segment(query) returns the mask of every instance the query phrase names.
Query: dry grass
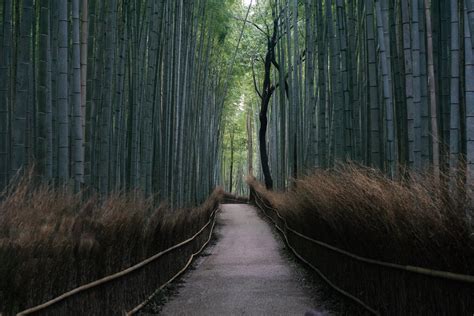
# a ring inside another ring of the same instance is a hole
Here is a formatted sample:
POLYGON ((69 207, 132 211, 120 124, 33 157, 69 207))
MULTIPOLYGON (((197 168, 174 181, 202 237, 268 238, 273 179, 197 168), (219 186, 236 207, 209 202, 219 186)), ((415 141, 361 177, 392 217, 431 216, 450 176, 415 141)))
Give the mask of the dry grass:
MULTIPOLYGON (((459 187, 451 183, 452 195, 428 175, 418 175, 399 181, 391 181, 378 172, 371 169, 346 165, 330 171, 317 170, 312 174, 296 182, 288 192, 269 192, 253 179, 249 179, 249 184, 266 202, 278 209, 290 227, 308 236, 345 250, 368 258, 407 265, 411 265, 472 275, 474 271, 474 238, 466 213, 469 204, 459 187)), ((364 263, 305 240, 288 232, 289 241, 299 254, 314 265, 337 286, 356 296, 383 315, 471 315, 474 308, 472 297, 474 284, 442 279, 364 263)), ((285 223, 270 210, 269 216, 281 226, 285 223)), ((362 310, 352 314, 362 314, 362 310)))
POLYGON ((202 206, 192 209, 172 210, 165 205, 154 206, 151 199, 146 199, 138 192, 115 194, 103 201, 93 197, 84 202, 79 196, 43 185, 34 185, 31 177, 25 177, 11 190, 0 197, 0 311, 11 313, 42 302, 79 285, 86 283, 128 267, 193 235, 208 219, 210 214, 222 197, 222 191, 217 189, 202 206))
POLYGON ((469 202, 461 198, 459 194, 451 194, 452 198, 428 175, 412 176, 401 181, 392 181, 379 172, 371 169, 347 165, 329 171, 317 170, 312 174, 296 182, 294 188, 284 193, 266 191, 261 185, 250 179, 250 184, 274 206, 281 212, 291 227, 311 237, 363 256, 395 263, 415 265, 454 272, 470 274, 474 273, 474 237, 465 214, 469 202))

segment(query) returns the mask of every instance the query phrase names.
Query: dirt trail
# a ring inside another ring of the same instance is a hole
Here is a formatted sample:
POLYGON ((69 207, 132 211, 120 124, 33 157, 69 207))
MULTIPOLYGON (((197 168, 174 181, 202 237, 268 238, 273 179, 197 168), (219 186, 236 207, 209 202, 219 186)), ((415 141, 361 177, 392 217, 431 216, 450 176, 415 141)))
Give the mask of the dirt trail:
POLYGON ((166 315, 303 315, 312 308, 313 302, 311 296, 302 284, 288 259, 282 253, 283 244, 276 239, 270 226, 258 216, 257 212, 253 207, 246 205, 223 205, 218 217, 219 226, 217 230, 218 243, 207 251, 211 254, 200 261, 196 269, 190 272, 184 279, 185 283, 177 295, 163 307, 161 314, 166 315))

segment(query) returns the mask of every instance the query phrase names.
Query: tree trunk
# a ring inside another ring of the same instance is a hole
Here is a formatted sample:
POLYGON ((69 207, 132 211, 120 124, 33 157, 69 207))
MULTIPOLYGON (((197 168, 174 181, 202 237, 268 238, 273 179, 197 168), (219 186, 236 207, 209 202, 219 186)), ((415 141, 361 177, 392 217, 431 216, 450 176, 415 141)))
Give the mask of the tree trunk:
POLYGON ((69 178, 69 165, 70 161, 69 156, 69 123, 68 78, 68 18, 67 1, 58 1, 58 18, 59 22, 58 29, 58 67, 58 79, 57 81, 58 87, 57 91, 58 95, 57 109, 58 113, 58 177, 61 183, 66 183, 69 178))
POLYGON ((20 24, 20 28, 17 58, 16 77, 16 88, 15 103, 13 107, 14 117, 12 124, 12 156, 11 169, 12 175, 17 174, 20 170, 26 166, 27 160, 27 149, 28 109, 30 106, 30 100, 29 95, 33 88, 33 82, 30 75, 31 61, 31 49, 32 45, 31 32, 33 24, 33 4, 32 0, 24 0, 22 8, 22 14, 20 24))
POLYGON ((267 114, 270 100, 275 88, 271 83, 271 67, 275 57, 275 48, 277 36, 278 25, 278 21, 276 18, 273 23, 273 33, 271 38, 268 38, 267 45, 267 50, 264 63, 264 78, 261 96, 261 103, 259 117, 260 122, 259 139, 260 159, 261 157, 262 170, 265 180, 266 189, 273 190, 273 180, 270 171, 266 137, 268 121, 267 114))
POLYGON ((430 98, 430 115, 431 121, 432 143, 432 151, 434 174, 436 178, 439 178, 439 141, 438 134, 437 111, 436 83, 434 68, 433 43, 432 27, 431 20, 431 13, 430 0, 424 0, 425 4, 425 15, 427 38, 427 47, 428 69, 428 78, 430 98))
POLYGON ((248 106, 247 115, 247 149, 248 157, 247 155, 248 165, 248 175, 251 176, 253 175, 253 113, 251 105, 248 106))
MULTIPOLYGON (((450 57, 451 61, 450 68, 450 128, 449 157, 450 173, 456 172, 458 168, 460 148, 459 144, 460 138, 460 84, 459 86, 460 78, 460 47, 459 18, 458 5, 457 1, 451 1, 450 5, 451 27, 451 34, 450 57)), ((453 181, 455 178, 455 174, 452 174, 453 178, 453 181)))
POLYGON ((42 0, 40 10, 40 25, 39 48, 39 60, 38 83, 39 87, 38 92, 38 122, 37 141, 36 145, 37 151, 38 169, 39 173, 43 176, 46 181, 50 180, 52 176, 52 120, 51 73, 51 58, 50 35, 50 13, 49 0, 42 0))
POLYGON ((385 104, 386 135, 386 151, 387 169, 388 173, 391 178, 395 178, 395 155, 394 136, 393 102, 391 85, 390 81, 392 76, 390 61, 387 55, 386 45, 388 42, 385 38, 384 22, 383 19, 381 5, 379 0, 376 0, 376 13, 378 36, 381 58, 382 77, 383 85, 383 92, 385 104))
MULTIPOLYGON (((471 200, 474 187, 474 49, 468 45, 473 40, 474 36, 471 32, 471 28, 465 22, 464 27, 464 38, 465 48, 464 52, 465 64, 464 68, 465 76, 464 88, 465 90, 465 101, 466 107, 465 111, 466 115, 465 122, 466 155, 467 167, 467 183, 471 193, 471 200)), ((474 217, 471 209, 471 225, 474 217)), ((467 13, 465 13, 465 20, 467 16, 467 13)))
POLYGON ((12 27, 12 4, 11 0, 5 0, 3 3, 3 23, 2 27, 3 35, 3 40, 0 52, 0 82, 3 82, 0 86, 0 191, 2 191, 7 185, 9 181, 10 163, 10 133, 9 133, 11 117, 11 82, 12 80, 11 73, 12 27))
POLYGON ((80 46, 80 65, 81 69, 80 73, 81 89, 81 107, 82 125, 83 135, 85 136, 86 107, 87 99, 87 87, 88 51, 89 19, 88 0, 81 0, 82 5, 81 10, 81 15, 80 46))
POLYGON ((80 9, 79 0, 72 0, 72 47, 73 51, 72 58, 73 76, 72 85, 73 83, 72 90, 73 96, 72 100, 73 120, 73 148, 74 160, 73 164, 74 168, 74 188, 75 192, 79 192, 81 189, 84 182, 84 161, 83 130, 83 124, 81 88, 81 58, 80 27, 80 9))
POLYGON ((368 70, 369 92, 369 103, 370 113, 369 117, 370 133, 370 163, 373 167, 382 168, 381 142, 380 123, 380 110, 378 100, 377 70, 376 55, 374 21, 374 11, 373 0, 366 0, 367 34, 368 56, 368 70))

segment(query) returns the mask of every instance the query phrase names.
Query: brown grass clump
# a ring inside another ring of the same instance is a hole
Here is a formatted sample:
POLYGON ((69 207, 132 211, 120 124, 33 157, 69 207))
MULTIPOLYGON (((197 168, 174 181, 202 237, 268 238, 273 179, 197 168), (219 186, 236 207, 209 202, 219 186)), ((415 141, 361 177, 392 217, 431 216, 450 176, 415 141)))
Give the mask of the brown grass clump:
POLYGON ((419 266, 435 269, 468 274, 474 274, 474 237, 465 214, 469 202, 458 197, 452 199, 430 175, 415 175, 399 181, 389 180, 380 172, 367 168, 345 165, 329 171, 317 170, 311 175, 296 181, 295 186, 287 192, 268 192, 254 180, 250 179, 249 183, 285 217, 290 227, 310 237, 365 257, 396 263, 419 266))
MULTIPOLYGON (((277 209, 284 219, 278 218, 277 213, 258 203, 279 227, 284 227, 285 220, 291 228, 308 236, 357 255, 375 260, 472 275, 474 271, 474 239, 467 214, 469 204, 463 187, 456 186, 448 177, 442 177, 444 183, 440 183, 428 175, 410 175, 401 181, 392 181, 379 172, 371 169, 352 165, 343 165, 329 171, 317 170, 312 174, 295 182, 293 187, 287 192, 269 192, 253 179, 249 179, 251 192, 260 195, 255 200, 261 200, 277 209)), ((382 315, 470 315, 474 309, 472 297, 474 287, 473 283, 430 276, 368 263, 340 253, 303 238, 288 230, 287 235, 288 241, 300 256, 315 267, 336 286, 359 299, 382 315)), ((364 314, 364 310, 358 310, 350 314, 364 314)))
POLYGON ((104 200, 93 197, 84 202, 78 195, 71 194, 67 190, 55 189, 46 185, 35 185, 31 177, 24 177, 14 188, 0 196, 0 310, 8 314, 42 303, 68 290, 131 266, 158 252, 191 236, 206 222, 222 196, 222 190, 216 190, 202 206, 192 209, 173 210, 165 205, 155 207, 151 199, 146 199, 139 192, 121 193, 114 194, 104 200))

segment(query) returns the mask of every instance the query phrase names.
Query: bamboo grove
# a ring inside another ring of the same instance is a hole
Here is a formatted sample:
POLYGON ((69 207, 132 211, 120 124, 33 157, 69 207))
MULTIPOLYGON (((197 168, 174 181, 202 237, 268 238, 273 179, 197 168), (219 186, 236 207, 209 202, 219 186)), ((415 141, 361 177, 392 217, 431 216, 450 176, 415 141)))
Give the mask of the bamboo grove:
POLYGON ((257 14, 249 27, 265 39, 265 51, 253 59, 255 88, 259 96, 260 126, 259 140, 263 173, 267 187, 286 188, 288 179, 297 177, 313 167, 330 168, 339 162, 351 161, 383 170, 390 178, 399 178, 407 171, 432 172, 436 175, 456 173, 462 181, 471 181, 474 173, 474 61, 473 57, 474 1, 408 0, 359 0, 355 1, 333 0, 316 1, 306 0, 273 0, 260 3, 256 10, 272 13, 257 14))
POLYGON ((77 192, 83 189, 90 189, 105 194, 113 191, 139 189, 147 194, 156 194, 160 201, 167 200, 178 206, 201 202, 215 186, 219 172, 216 164, 219 141, 224 79, 219 70, 223 65, 218 58, 225 36, 226 12, 221 0, 109 0, 3 0, 1 8, 0 95, 0 190, 23 169, 32 164, 43 181, 73 188, 77 192))

